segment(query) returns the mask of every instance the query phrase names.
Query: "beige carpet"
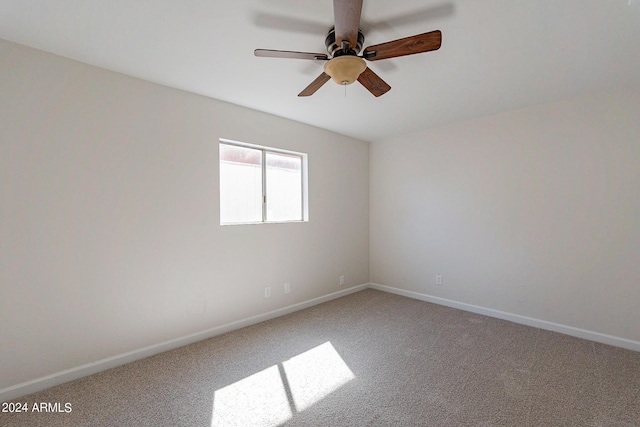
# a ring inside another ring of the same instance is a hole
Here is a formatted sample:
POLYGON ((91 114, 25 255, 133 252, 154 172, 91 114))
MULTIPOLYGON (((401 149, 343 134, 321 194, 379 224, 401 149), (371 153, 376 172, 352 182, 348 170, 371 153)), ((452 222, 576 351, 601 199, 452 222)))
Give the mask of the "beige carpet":
POLYGON ((640 426, 640 357, 639 353, 372 290, 365 290, 344 298, 104 372, 15 400, 19 402, 71 404, 71 413, 40 413, 0 414, 0 426, 276 426, 640 426))

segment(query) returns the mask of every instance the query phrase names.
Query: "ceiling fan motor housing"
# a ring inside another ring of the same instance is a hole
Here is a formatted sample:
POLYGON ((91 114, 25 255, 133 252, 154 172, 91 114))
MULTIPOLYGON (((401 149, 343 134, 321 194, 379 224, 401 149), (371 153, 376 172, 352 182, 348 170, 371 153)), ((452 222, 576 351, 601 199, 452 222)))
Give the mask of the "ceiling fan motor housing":
POLYGON ((344 50, 342 45, 336 42, 335 35, 335 30, 333 27, 329 32, 325 40, 325 45, 329 54, 333 57, 344 55, 354 55, 359 53, 362 49, 364 42, 364 37, 363 33, 359 29, 357 39, 356 46, 349 46, 348 52, 344 50))

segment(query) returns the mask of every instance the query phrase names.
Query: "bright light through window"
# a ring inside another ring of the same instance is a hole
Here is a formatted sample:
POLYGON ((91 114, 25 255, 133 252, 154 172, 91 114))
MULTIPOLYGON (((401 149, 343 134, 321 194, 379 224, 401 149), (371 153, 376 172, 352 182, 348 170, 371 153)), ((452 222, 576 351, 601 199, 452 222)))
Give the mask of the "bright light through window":
POLYGON ((269 152, 266 152, 266 180, 267 220, 272 221, 279 221, 302 220, 302 159, 300 156, 269 152))
POLYGON ((258 426, 275 427, 291 419, 295 413, 304 411, 356 377, 329 341, 310 350, 218 390, 214 394, 211 426, 258 426), (291 395, 293 402, 286 396, 291 395))
POLYGON ((220 140, 220 224, 231 224, 302 221, 306 220, 306 154, 287 152, 275 149, 220 140))
POLYGON ((262 221, 262 152, 256 149, 224 144, 220 144, 220 181, 221 223, 246 223, 262 221))

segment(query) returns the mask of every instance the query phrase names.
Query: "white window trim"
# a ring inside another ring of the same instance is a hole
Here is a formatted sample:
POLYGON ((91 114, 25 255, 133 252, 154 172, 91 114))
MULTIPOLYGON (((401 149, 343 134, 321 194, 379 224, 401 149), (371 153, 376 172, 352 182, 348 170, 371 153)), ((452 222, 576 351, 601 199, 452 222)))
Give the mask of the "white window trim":
MULTIPOLYGON (((308 185, 308 155, 304 153, 261 145, 237 141, 224 138, 219 138, 218 149, 218 154, 220 144, 224 144, 261 150, 262 156, 262 192, 263 196, 262 207, 262 221, 258 222, 220 222, 221 226, 268 224, 281 224, 309 222, 308 185), (266 218, 266 160, 266 153, 269 152, 293 155, 301 157, 302 163, 302 169, 301 173, 302 179, 302 220, 276 221, 267 221, 266 218)), ((218 159, 218 168, 220 164, 220 159, 218 159)))

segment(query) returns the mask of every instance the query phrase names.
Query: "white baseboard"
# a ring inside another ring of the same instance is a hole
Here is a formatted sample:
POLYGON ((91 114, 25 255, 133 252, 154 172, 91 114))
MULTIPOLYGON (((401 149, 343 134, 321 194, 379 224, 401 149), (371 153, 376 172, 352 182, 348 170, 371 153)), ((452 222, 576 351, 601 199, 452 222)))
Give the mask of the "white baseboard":
POLYGON ((543 329, 640 352, 640 342, 524 316, 442 298, 374 283, 368 283, 331 293, 327 295, 247 318, 199 332, 86 364, 2 389, 0 389, 0 402, 7 401, 89 375, 93 374, 196 342, 304 309, 369 288, 458 309, 543 329))
POLYGON ((520 315, 469 304, 447 299, 373 283, 369 283, 368 288, 374 289, 445 306, 510 321, 516 323, 556 332, 601 343, 636 351, 640 352, 640 342, 601 333, 578 328, 520 315))
POLYGON ((306 301, 216 327, 203 331, 142 348, 118 355, 96 361, 12 386, 0 390, 0 402, 4 402, 86 376, 148 357, 206 339, 268 320, 272 319, 304 309, 366 289, 369 284, 363 284, 332 293, 306 301))

